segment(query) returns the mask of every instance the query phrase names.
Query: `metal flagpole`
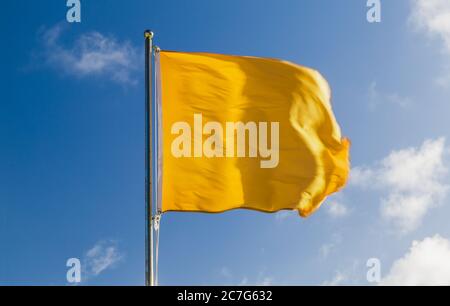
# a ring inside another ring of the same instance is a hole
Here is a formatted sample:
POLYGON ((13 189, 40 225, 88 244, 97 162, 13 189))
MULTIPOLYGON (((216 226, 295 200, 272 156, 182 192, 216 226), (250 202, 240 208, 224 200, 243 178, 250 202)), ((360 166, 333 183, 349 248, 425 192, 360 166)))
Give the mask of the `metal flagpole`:
POLYGON ((145 267, 146 265, 145 280, 146 286, 154 286, 153 259, 153 223, 152 186, 153 169, 152 168, 152 151, 153 147, 152 136, 152 67, 152 46, 153 32, 146 30, 144 34, 145 40, 145 136, 146 140, 145 153, 145 166, 146 170, 145 187, 146 209, 145 218, 146 216, 145 224, 146 228, 145 235, 145 267))

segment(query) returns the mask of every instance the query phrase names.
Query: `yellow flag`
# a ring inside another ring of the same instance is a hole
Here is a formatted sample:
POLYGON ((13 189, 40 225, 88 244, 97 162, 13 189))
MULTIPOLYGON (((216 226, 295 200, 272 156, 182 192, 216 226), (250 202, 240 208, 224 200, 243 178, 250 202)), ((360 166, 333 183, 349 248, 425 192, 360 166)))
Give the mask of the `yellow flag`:
POLYGON ((242 208, 268 212, 274 212, 285 209, 298 210, 301 216, 307 217, 318 208, 327 196, 345 186, 349 171, 349 140, 341 138, 341 133, 330 104, 330 90, 326 81, 317 71, 287 62, 274 59, 201 53, 188 53, 161 51, 157 58, 158 72, 160 80, 159 102, 162 109, 162 163, 161 212, 183 211, 216 213, 238 208, 242 208))

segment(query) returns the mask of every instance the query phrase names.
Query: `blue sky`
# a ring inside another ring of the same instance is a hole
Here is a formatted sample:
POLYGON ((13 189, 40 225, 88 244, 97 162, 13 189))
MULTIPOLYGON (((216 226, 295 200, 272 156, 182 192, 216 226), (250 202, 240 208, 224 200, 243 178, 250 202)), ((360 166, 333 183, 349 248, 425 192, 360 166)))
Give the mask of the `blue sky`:
POLYGON ((366 21, 366 0, 195 1, 82 1, 82 23, 70 24, 65 21, 66 1, 55 1, 3 1, 0 23, 3 42, 0 50, 2 95, 0 108, 0 284, 66 285, 67 258, 80 257, 86 271, 84 285, 142 285, 144 281, 144 132, 143 31, 149 27, 156 33, 155 43, 165 50, 200 51, 281 58, 318 69, 328 80, 333 91, 333 107, 344 134, 352 140, 352 179, 345 190, 327 201, 321 210, 309 219, 299 219, 295 213, 265 214, 247 211, 234 211, 217 215, 171 213, 163 216, 161 232, 159 279, 162 285, 272 284, 276 285, 325 284, 368 284, 366 263, 369 258, 379 258, 383 283, 450 283, 450 232, 447 190, 450 183, 447 173, 450 130, 450 25, 445 17, 450 13, 450 5, 444 0, 414 0, 382 1, 382 23, 371 24, 366 21))

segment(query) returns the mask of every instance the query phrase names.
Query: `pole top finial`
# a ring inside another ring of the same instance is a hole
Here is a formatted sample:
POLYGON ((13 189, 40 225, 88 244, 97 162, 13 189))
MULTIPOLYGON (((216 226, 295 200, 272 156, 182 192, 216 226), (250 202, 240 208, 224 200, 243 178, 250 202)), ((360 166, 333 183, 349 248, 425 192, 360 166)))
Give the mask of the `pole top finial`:
POLYGON ((152 39, 154 35, 154 33, 152 31, 148 30, 147 29, 144 33, 144 37, 150 39, 152 39))

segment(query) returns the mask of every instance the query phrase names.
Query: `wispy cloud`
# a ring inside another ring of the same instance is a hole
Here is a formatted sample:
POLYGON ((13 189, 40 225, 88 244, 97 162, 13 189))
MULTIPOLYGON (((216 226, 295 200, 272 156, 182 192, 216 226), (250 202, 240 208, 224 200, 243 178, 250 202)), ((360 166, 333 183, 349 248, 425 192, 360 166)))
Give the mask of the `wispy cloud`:
MULTIPOLYGON (((411 0, 411 12, 409 22, 416 31, 423 33, 429 38, 439 40, 442 44, 442 49, 445 54, 450 55, 450 1, 446 0, 411 0)), ((447 88, 450 87, 450 69, 447 68, 447 70, 443 75, 436 78, 435 81, 437 85, 447 88)))
POLYGON ((435 83, 440 87, 446 89, 450 88, 450 67, 448 70, 448 73, 440 76, 435 79, 435 83))
POLYGON ((243 277, 238 281, 235 280, 238 279, 230 269, 226 267, 222 267, 219 272, 220 277, 224 279, 228 285, 229 284, 241 286, 247 286, 251 285, 260 286, 269 286, 273 284, 273 278, 269 276, 267 276, 263 270, 258 273, 255 279, 250 279, 246 276, 243 277))
POLYGON ((347 206, 342 202, 340 201, 332 200, 328 202, 326 206, 328 215, 332 217, 333 218, 342 218, 348 215, 349 214, 349 210, 347 206))
POLYGON ((412 104, 412 99, 408 97, 404 97, 397 93, 387 93, 381 92, 378 88, 378 84, 374 81, 369 85, 367 97, 368 96, 369 109, 374 110, 378 107, 384 105, 395 105, 403 108, 407 107, 412 104))
POLYGON ((97 243, 90 249, 86 252, 82 262, 83 272, 83 279, 86 280, 99 275, 107 270, 113 268, 121 259, 122 261, 123 255, 119 251, 117 243, 115 241, 108 240, 104 241, 100 241, 97 243))
POLYGON ((41 40, 44 48, 43 55, 45 63, 69 75, 81 78, 91 76, 104 77, 121 84, 136 84, 136 80, 133 75, 138 66, 138 53, 130 42, 117 40, 114 36, 107 36, 99 32, 94 31, 83 34, 77 37, 71 46, 63 44, 61 39, 65 28, 61 25, 57 25, 44 31, 41 36, 41 40))
POLYGON ((258 276, 255 281, 251 281, 246 277, 245 277, 240 281, 238 285, 241 286, 269 286, 273 285, 273 278, 268 276, 266 276, 262 273, 259 273, 258 276))
POLYGON ((412 6, 411 14, 409 19, 414 28, 427 34, 431 37, 439 38, 444 44, 445 52, 450 53, 450 2, 447 0, 411 0, 412 6))
POLYGON ((299 216, 297 211, 287 210, 283 210, 278 212, 275 214, 275 220, 279 222, 285 221, 287 219, 294 218, 298 218, 299 216))
POLYGON ((223 278, 230 279, 232 278, 232 274, 230 270, 226 267, 222 267, 220 270, 220 274, 223 278))
POLYGON ((348 275, 340 271, 336 271, 336 272, 334 276, 331 280, 323 282, 322 285, 323 286, 340 286, 344 285, 345 282, 348 281, 348 275))
POLYGON ((353 285, 362 285, 361 272, 361 267, 362 268, 360 260, 354 258, 352 261, 337 269, 333 273, 331 278, 321 283, 322 286, 332 286, 353 285))
POLYGON ((320 257, 324 260, 327 259, 330 254, 332 254, 332 253, 342 241, 342 239, 341 235, 337 234, 334 234, 330 242, 322 244, 319 250, 320 257))
POLYGON ((350 181, 352 185, 385 191, 385 195, 381 199, 381 213, 385 219, 391 221, 404 233, 411 231, 418 227, 428 210, 441 203, 447 192, 449 187, 443 180, 447 171, 445 164, 445 156, 446 150, 444 138, 433 140, 427 140, 418 148, 409 148, 392 152, 385 158, 372 167, 357 167, 352 169, 350 181))
POLYGON ((432 285, 441 285, 450 286, 450 241, 438 235, 427 238, 421 241, 414 241, 408 253, 401 258, 395 261, 386 277, 382 279, 380 285, 418 286, 423 285, 427 286, 432 285))

